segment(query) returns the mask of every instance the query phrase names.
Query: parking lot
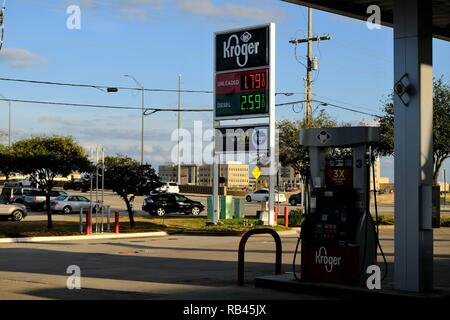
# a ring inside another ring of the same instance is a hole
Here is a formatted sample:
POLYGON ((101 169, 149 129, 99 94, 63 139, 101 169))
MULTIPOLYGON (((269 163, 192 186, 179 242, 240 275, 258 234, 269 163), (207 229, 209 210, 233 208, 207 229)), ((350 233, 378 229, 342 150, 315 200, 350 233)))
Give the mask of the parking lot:
MULTIPOLYGON (((255 236, 248 241, 246 252, 245 277, 246 284, 242 287, 237 286, 237 250, 240 237, 225 237, 177 235, 164 237, 121 240, 94 240, 40 243, 14 244, 0 244, 0 256, 9 258, 0 260, 0 299, 284 299, 307 299, 318 298, 307 294, 276 291, 254 287, 253 281, 256 276, 273 274, 274 265, 274 244, 272 238, 264 236, 255 236), (68 265, 78 265, 81 270, 81 290, 70 290, 65 286, 68 276, 66 272, 68 265)), ((450 287, 450 277, 447 271, 450 267, 450 235, 449 228, 436 230, 434 247, 435 261, 435 287, 450 287)), ((392 285, 393 265, 393 227, 383 227, 381 231, 381 241, 389 266, 388 278, 383 282, 383 288, 388 288, 392 285)), ((296 235, 282 236, 283 254, 283 273, 292 273, 292 261, 297 239, 296 235)), ((382 267, 382 257, 378 255, 378 261, 382 267)))

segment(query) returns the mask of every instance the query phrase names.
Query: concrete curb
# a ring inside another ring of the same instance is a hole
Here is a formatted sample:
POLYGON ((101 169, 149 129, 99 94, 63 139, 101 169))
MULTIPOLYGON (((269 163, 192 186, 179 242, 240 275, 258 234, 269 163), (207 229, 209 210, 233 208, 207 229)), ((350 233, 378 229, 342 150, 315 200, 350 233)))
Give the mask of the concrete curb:
MULTIPOLYGON (((179 233, 179 234, 183 235, 204 236, 240 236, 244 235, 247 231, 184 231, 179 233)), ((279 231, 275 231, 278 233, 280 237, 289 236, 298 236, 300 231, 299 232, 299 228, 292 228, 295 230, 279 231)), ((256 234, 255 237, 261 237, 268 236, 267 234, 256 234)))
POLYGON ((150 237, 157 237, 168 236, 168 233, 162 231, 160 232, 151 232, 133 233, 111 234, 98 234, 88 235, 66 236, 57 236, 35 237, 9 238, 0 238, 0 243, 18 243, 41 242, 66 241, 91 240, 117 239, 137 238, 150 237))

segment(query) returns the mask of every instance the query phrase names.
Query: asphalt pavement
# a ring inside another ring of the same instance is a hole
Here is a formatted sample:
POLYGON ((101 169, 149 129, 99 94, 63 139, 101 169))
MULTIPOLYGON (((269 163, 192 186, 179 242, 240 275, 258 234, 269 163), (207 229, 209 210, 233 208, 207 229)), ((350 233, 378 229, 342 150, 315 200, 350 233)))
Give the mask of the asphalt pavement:
MULTIPOLYGON (((229 236, 225 237, 176 235, 167 237, 111 240, 96 240, 0 244, 0 299, 251 299, 297 299, 302 300, 324 298, 304 293, 292 293, 254 287, 254 277, 273 274, 274 266, 274 243, 271 237, 259 236, 251 237, 246 247, 245 266, 245 286, 241 287, 237 285, 237 251, 240 237, 229 236), (67 270, 72 264, 81 268, 81 290, 68 290, 67 285, 68 275, 67 270)), ((450 228, 435 229, 434 256, 434 278, 436 287, 450 288, 450 228)), ((386 279, 382 284, 382 289, 392 286, 394 244, 392 227, 382 227, 380 236, 389 271, 386 279)), ((283 256, 283 273, 292 273, 292 264, 297 236, 282 236, 283 256)), ((383 259, 379 254, 378 261, 383 270, 383 259)))

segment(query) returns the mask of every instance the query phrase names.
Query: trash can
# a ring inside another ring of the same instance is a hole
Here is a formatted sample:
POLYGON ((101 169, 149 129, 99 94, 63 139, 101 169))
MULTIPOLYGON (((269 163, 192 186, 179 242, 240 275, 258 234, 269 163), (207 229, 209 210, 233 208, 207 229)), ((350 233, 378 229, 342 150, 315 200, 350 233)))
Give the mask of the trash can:
POLYGON ((244 205, 245 207, 244 199, 242 198, 238 198, 234 199, 234 218, 237 219, 245 217, 244 212, 244 205))
POLYGON ((233 218, 232 201, 232 196, 225 195, 221 195, 223 196, 220 196, 220 219, 231 219, 233 218))
POLYGON ((440 220, 441 222, 440 215, 440 186, 433 186, 432 189, 432 228, 440 228, 440 220))
POLYGON ((210 194, 207 198, 207 217, 208 221, 212 222, 213 220, 213 196, 211 195, 210 194))

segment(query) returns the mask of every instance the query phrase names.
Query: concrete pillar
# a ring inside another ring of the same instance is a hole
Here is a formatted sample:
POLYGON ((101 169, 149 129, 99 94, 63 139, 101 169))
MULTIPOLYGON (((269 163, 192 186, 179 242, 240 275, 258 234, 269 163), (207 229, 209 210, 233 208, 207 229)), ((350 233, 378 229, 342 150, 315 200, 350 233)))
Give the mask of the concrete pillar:
POLYGON ((432 38, 431 27, 432 19, 431 0, 395 0, 394 5, 394 82, 399 81, 406 73, 410 82, 410 101, 406 106, 396 94, 394 98, 395 116, 394 142, 395 146, 395 258, 394 285, 395 289, 418 292, 431 290, 433 286, 433 232, 431 227, 432 217, 432 178, 433 168, 432 117, 433 113, 432 98, 432 38))

